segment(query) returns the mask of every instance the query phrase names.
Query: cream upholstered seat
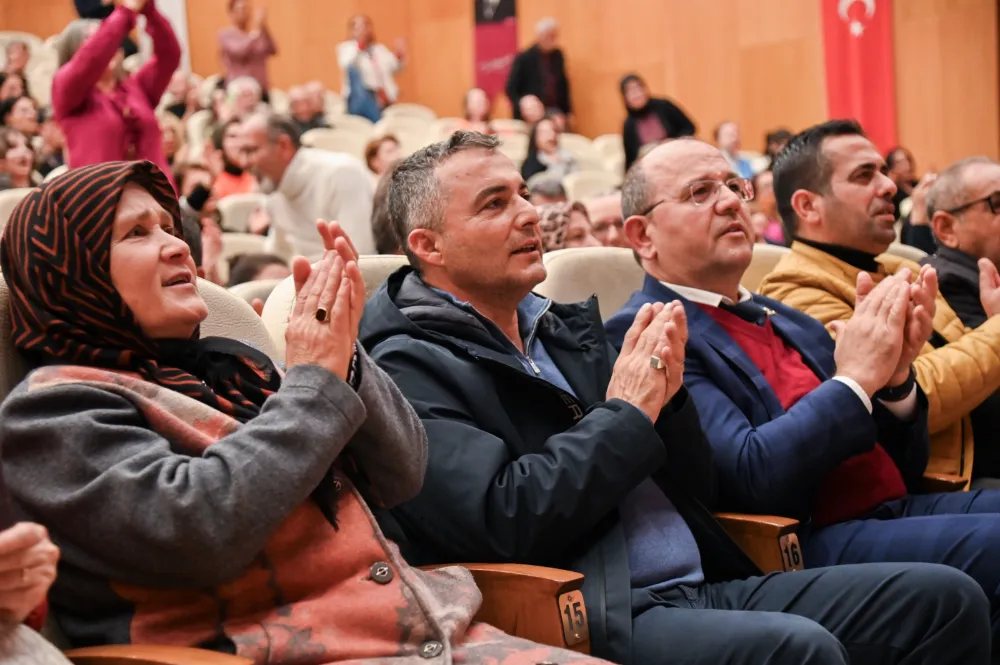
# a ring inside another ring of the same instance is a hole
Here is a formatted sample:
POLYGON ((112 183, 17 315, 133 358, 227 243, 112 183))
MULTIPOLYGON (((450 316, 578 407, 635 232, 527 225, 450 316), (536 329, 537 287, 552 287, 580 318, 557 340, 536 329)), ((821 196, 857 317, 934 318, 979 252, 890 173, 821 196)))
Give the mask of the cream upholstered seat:
POLYGON ((330 116, 327 118, 331 128, 346 131, 350 131, 363 136, 366 141, 374 134, 374 124, 366 118, 360 116, 347 114, 334 117, 330 116))
MULTIPOLYGON (((279 353, 284 354, 285 344, 285 331, 294 302, 295 295, 293 278, 289 277, 282 281, 271 293, 265 304, 261 318, 276 346, 279 353)), ((366 286, 366 299, 368 299, 391 274, 409 262, 404 255, 364 255, 359 257, 358 265, 366 286)))
MULTIPOLYGON (((631 249, 598 247, 557 250, 547 253, 543 257, 548 273, 547 279, 535 288, 536 292, 557 302, 568 303, 584 301, 592 295, 597 295, 602 318, 606 320, 618 311, 634 292, 641 289, 644 278, 644 271, 634 258, 631 249)), ((789 250, 785 247, 757 244, 754 248, 753 258, 741 282, 744 287, 752 291, 756 289, 762 279, 789 250)))
MULTIPOLYGON (((208 316, 201 326, 201 337, 216 336, 230 338, 246 343, 274 359, 278 359, 276 348, 261 320, 246 302, 222 288, 205 280, 198 279, 198 288, 208 307, 208 316)), ((12 321, 10 311, 10 292, 4 278, 0 274, 0 401, 27 375, 30 368, 27 362, 15 348, 12 336, 12 321)))
POLYGON ((16 188, 3 191, 0 191, 0 231, 2 231, 14 210, 21 201, 31 192, 33 188, 16 188))
POLYGON ((927 257, 927 253, 915 247, 897 242, 891 244, 886 251, 886 253, 913 261, 918 263, 927 257))
POLYGON ((788 247, 766 244, 754 244, 753 257, 741 280, 741 285, 748 290, 755 292, 766 275, 771 272, 782 257, 790 251, 788 247))
POLYGON ((53 169, 44 177, 43 182, 48 182, 66 173, 69 169, 67 165, 63 164, 53 169))
POLYGON ((633 292, 641 288, 644 275, 642 268, 638 265, 629 249, 604 247, 591 247, 557 250, 546 253, 543 258, 549 276, 534 290, 539 294, 561 303, 573 303, 586 300, 592 295, 597 295, 602 319, 607 320, 623 306, 633 292))
POLYGON ((266 202, 266 196, 258 193, 233 194, 218 201, 218 209, 221 215, 221 225, 224 230, 243 233, 248 230, 250 216, 258 209, 264 207, 266 202))
POLYGON ((415 118, 421 120, 426 123, 430 123, 436 119, 436 113, 430 108, 421 104, 407 103, 395 103, 384 109, 382 115, 383 119, 391 119, 403 117, 408 118, 415 118))
POLYGON ((561 180, 569 200, 576 201, 620 187, 622 183, 622 176, 603 170, 587 170, 570 173, 561 180))
POLYGON ((222 250, 217 268, 219 277, 223 282, 228 281, 229 275, 229 261, 234 257, 245 254, 256 254, 265 253, 267 245, 267 239, 263 236, 246 233, 222 233, 222 250))
POLYGON ((328 151, 348 154, 363 162, 366 145, 373 135, 370 130, 360 131, 353 128, 344 128, 336 126, 332 129, 322 128, 309 130, 302 135, 301 141, 304 146, 328 151))
POLYGON ((283 279, 271 279, 267 280, 253 280, 229 287, 228 291, 251 305, 256 298, 266 302, 270 295, 277 285, 284 281, 283 279))

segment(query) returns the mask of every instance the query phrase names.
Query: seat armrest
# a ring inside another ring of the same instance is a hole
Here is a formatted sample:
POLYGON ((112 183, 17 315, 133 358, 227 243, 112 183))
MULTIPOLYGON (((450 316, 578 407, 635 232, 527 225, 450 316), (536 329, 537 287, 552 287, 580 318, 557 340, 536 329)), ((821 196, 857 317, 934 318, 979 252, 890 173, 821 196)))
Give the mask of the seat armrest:
POLYGON ((968 489, 968 481, 960 476, 948 474, 927 472, 923 476, 921 484, 921 491, 925 493, 945 493, 949 492, 962 491, 968 489))
POLYGON ((68 651, 63 654, 75 665, 252 665, 252 661, 246 658, 202 649, 170 646, 148 645, 112 645, 80 648, 68 651))
POLYGON ((803 570, 804 566, 800 545, 795 531, 800 523, 796 520, 782 517, 733 513, 716 513, 714 517, 751 560, 764 572, 803 570))
MULTIPOLYGON (((483 596, 483 604, 475 619, 487 623, 512 635, 539 643, 588 654, 590 650, 589 624, 581 590, 585 577, 581 574, 564 570, 523 564, 456 564, 468 569, 472 574, 483 596)), ((432 570, 441 566, 425 566, 424 570, 432 570)))

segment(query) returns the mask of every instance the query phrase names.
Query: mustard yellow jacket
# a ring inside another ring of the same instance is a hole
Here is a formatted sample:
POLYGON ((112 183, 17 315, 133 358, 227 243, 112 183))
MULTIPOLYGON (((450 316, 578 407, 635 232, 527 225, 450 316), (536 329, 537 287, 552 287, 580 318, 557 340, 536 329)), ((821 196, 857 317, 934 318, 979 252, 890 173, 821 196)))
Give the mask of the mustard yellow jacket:
MULTIPOLYGON (((927 471, 970 478, 973 462, 973 435, 969 413, 1000 387, 1000 315, 992 317, 976 329, 967 329, 939 293, 933 327, 949 344, 936 349, 927 342, 913 365, 917 379, 929 402, 928 424, 931 435, 931 458, 927 471)), ((861 270, 821 250, 796 242, 759 286, 759 293, 780 301, 816 318, 829 328, 831 322, 851 318, 856 301, 856 279, 861 270)), ((876 283, 906 266, 917 275, 919 264, 886 253, 878 257, 879 271, 870 275, 876 283)))

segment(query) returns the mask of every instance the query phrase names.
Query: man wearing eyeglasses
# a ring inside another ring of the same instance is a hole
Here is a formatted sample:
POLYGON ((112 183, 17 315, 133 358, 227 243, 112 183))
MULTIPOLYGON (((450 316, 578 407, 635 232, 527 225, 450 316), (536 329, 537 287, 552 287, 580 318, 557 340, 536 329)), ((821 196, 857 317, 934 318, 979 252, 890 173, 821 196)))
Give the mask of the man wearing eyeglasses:
MULTIPOLYGON (((995 644, 1000 605, 1000 491, 916 496, 928 459, 927 400, 913 379, 911 364, 932 331, 936 290, 934 271, 929 267, 874 279, 866 273, 853 283, 862 303, 835 326, 839 335, 836 344, 820 322, 772 299, 750 293, 739 284, 752 259, 753 237, 748 203, 754 192, 716 149, 697 140, 679 140, 658 147, 631 170, 623 186, 624 230, 646 274, 643 286, 606 324, 609 340, 617 346, 642 305, 682 300, 688 323, 683 383, 696 407, 719 477, 719 510, 782 515, 803 520, 799 534, 806 567, 890 561, 944 563, 969 573, 993 600, 995 644)), ((892 183, 878 172, 878 152, 859 155, 875 177, 892 183)), ((835 188, 839 164, 831 165, 835 188)))
MULTIPOLYGON (((876 282, 905 268, 917 272, 916 264, 885 253, 894 238, 891 201, 897 186, 881 172, 884 162, 856 123, 833 121, 812 127, 794 138, 775 164, 775 189, 782 221, 795 234, 792 249, 760 284, 759 291, 816 318, 829 327, 850 317, 857 304, 855 281, 864 274, 876 282)), ((944 298, 938 294, 932 334, 921 347, 913 365, 915 376, 929 403, 928 425, 931 436, 929 471, 972 480, 973 488, 996 486, 991 480, 1000 477, 1000 429, 992 424, 983 425, 978 413, 997 413, 988 403, 1000 386, 1000 316, 991 316, 975 328, 966 327, 944 298)), ((1000 279, 994 266, 985 262, 980 296, 987 312, 1000 314, 1000 279)), ((987 213, 988 202, 978 201, 990 192, 984 191, 966 199, 954 198, 948 209, 963 220, 987 213)))

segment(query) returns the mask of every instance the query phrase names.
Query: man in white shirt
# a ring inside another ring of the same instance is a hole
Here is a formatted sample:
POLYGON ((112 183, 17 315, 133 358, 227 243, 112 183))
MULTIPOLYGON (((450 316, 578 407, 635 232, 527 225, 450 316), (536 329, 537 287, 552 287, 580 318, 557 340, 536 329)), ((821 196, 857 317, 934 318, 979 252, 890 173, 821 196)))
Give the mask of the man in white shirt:
POLYGON ((324 251, 323 242, 316 229, 316 220, 338 221, 351 238, 360 254, 374 254, 374 241, 371 226, 373 184, 363 164, 350 155, 302 147, 298 130, 293 121, 288 117, 256 115, 250 118, 244 125, 248 143, 248 162, 260 177, 267 178, 274 186, 274 191, 268 196, 267 207, 272 221, 269 239, 270 251, 281 255, 300 254, 314 261, 320 259, 324 251))

